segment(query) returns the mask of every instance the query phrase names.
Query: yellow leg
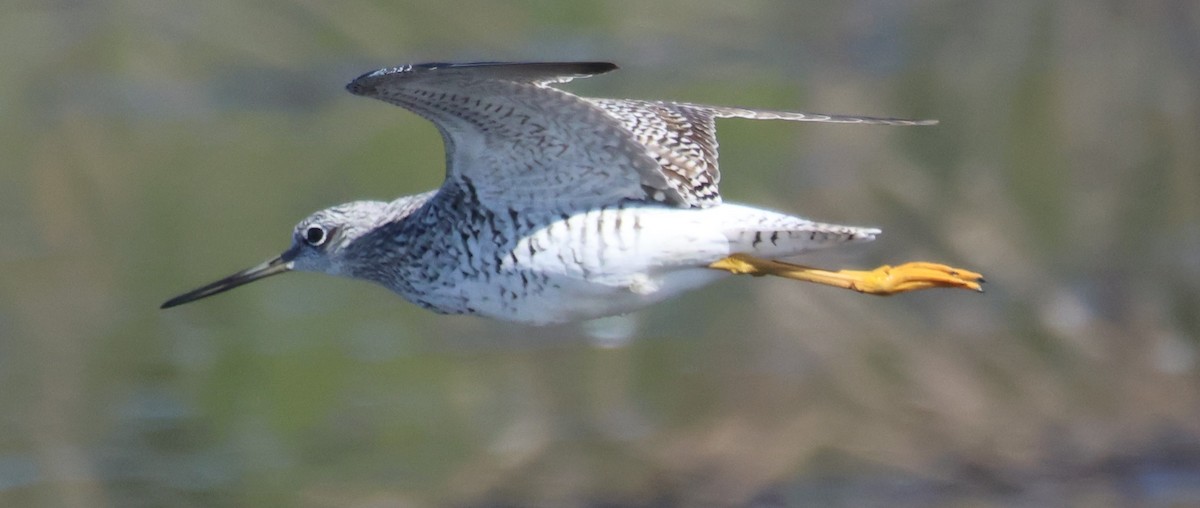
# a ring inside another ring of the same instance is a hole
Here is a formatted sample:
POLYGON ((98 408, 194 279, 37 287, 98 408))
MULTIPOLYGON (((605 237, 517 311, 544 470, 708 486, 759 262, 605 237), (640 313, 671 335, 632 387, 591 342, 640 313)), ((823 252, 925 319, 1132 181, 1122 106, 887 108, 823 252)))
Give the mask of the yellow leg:
POLYGON ((981 274, 940 264, 924 262, 911 262, 896 266, 885 265, 869 271, 850 270, 830 271, 794 264, 758 258, 744 254, 735 254, 710 264, 709 268, 728 271, 734 274, 760 276, 769 275, 833 286, 865 293, 885 296, 903 292, 938 287, 961 288, 982 292, 981 284, 984 280, 981 274))

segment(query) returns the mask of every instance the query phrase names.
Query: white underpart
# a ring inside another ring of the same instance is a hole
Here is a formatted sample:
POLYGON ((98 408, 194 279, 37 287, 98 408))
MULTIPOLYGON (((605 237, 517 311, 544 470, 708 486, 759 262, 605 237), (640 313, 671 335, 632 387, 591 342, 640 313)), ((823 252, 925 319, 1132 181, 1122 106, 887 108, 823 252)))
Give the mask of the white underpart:
MULTIPOLYGON (((521 240, 514 252, 518 264, 548 278, 542 290, 530 293, 519 305, 506 305, 503 299, 475 301, 478 314, 534 324, 564 322, 630 312, 706 285, 729 274, 707 267, 710 263, 739 252, 770 258, 794 256, 813 249, 872 239, 879 230, 830 225, 735 204, 725 204, 703 209, 685 209, 662 207, 607 208, 580 213, 552 223, 521 240)), ((493 289, 488 282, 466 282, 458 289, 464 293, 478 295, 493 289)))

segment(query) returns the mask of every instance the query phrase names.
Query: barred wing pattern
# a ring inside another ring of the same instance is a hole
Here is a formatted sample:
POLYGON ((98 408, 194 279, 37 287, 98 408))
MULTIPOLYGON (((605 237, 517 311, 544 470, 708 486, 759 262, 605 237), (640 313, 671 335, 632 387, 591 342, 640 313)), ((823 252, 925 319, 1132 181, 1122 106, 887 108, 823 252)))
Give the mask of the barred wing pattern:
POLYGON ((551 84, 614 70, 613 63, 583 63, 471 64, 427 64, 384 69, 360 76, 346 87, 352 93, 379 99, 411 110, 434 123, 443 135, 447 156, 447 180, 444 185, 459 186, 474 194, 482 205, 494 210, 555 209, 587 209, 629 200, 653 200, 672 205, 686 206, 682 197, 669 186, 658 165, 617 120, 577 96, 547 86, 551 84))
POLYGON ((707 207, 721 203, 715 118, 728 118, 895 125, 929 125, 936 121, 796 113, 671 102, 583 98, 548 86, 614 70, 615 64, 598 62, 562 63, 517 63, 425 64, 383 69, 359 76, 346 87, 352 93, 381 100, 409 109, 434 123, 443 135, 447 154, 447 184, 468 187, 484 205, 497 210, 553 207, 579 209, 612 204, 624 200, 648 200, 681 207, 707 207))
POLYGON ((659 165, 670 187, 679 194, 688 206, 703 207, 715 205, 721 202, 718 186, 720 179, 715 119, 724 118, 891 125, 929 125, 937 123, 931 120, 912 120, 858 116, 844 116, 712 106, 686 103, 616 99, 586 99, 615 117, 632 133, 637 142, 643 145, 659 165))

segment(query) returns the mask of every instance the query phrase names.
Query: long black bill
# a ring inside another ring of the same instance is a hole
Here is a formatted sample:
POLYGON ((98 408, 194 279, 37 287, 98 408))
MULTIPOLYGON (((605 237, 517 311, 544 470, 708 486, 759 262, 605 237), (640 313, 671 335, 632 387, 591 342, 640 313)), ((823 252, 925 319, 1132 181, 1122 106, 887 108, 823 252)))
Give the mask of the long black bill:
POLYGON ((292 270, 292 264, 286 252, 285 254, 258 265, 239 272, 209 284, 170 299, 161 305, 162 309, 170 308, 227 291, 260 279, 292 270))

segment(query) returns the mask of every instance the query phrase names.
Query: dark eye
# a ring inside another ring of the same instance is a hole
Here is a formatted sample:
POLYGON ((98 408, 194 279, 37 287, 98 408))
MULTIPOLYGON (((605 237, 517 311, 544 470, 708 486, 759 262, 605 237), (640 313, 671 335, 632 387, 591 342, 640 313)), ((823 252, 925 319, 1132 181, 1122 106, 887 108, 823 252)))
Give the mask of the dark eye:
POLYGON ((327 233, 325 229, 318 225, 312 225, 307 228, 304 233, 304 239, 307 244, 314 246, 319 246, 327 240, 327 233))

